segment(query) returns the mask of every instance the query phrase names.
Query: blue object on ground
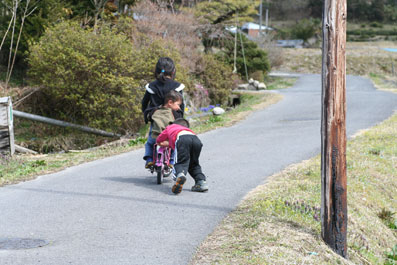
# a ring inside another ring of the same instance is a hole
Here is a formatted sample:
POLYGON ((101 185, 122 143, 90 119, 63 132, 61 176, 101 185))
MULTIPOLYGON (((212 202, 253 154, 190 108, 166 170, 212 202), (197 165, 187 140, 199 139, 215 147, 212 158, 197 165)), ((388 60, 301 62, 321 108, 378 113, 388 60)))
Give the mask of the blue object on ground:
POLYGON ((397 48, 383 48, 383 50, 393 52, 397 52, 397 48))

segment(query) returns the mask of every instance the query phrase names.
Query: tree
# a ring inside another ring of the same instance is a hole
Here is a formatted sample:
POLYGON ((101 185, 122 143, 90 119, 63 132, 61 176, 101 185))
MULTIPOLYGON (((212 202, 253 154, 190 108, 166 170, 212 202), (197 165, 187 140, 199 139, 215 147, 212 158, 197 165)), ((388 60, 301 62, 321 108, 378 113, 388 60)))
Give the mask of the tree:
POLYGON ((385 17, 385 10, 384 1, 382 0, 377 0, 373 2, 372 2, 371 6, 372 12, 372 16, 373 20, 379 21, 380 22, 384 21, 385 17))
POLYGON ((7 69, 5 84, 6 89, 10 80, 15 63, 20 42, 23 28, 25 23, 26 18, 30 16, 34 11, 38 7, 34 5, 38 3, 37 2, 29 0, 25 2, 21 2, 21 0, 13 0, 10 7, 6 2, 2 2, 9 8, 11 14, 11 18, 6 31, 1 42, 0 47, 0 52, 6 38, 9 37, 10 41, 8 58, 7 69), (20 20, 19 30, 16 30, 16 25, 19 18, 20 20), (10 36, 7 35, 11 30, 10 36), (14 39, 15 41, 15 47, 14 44, 14 39))
POLYGON ((94 33, 96 33, 99 16, 102 12, 103 12, 105 4, 109 1, 107 0, 91 0, 91 2, 93 5, 95 9, 94 14, 94 33))
MULTIPOLYGON (((248 76, 257 71, 261 71, 263 73, 270 71, 270 64, 268 59, 267 54, 264 50, 260 49, 256 43, 248 39, 243 35, 242 36, 243 45, 242 47, 241 42, 237 40, 236 68, 241 77, 246 77, 245 66, 246 63, 248 76), (243 48, 244 46, 244 55, 243 52, 243 48)), ((234 34, 230 34, 232 35, 224 44, 221 57, 230 65, 234 65, 234 51, 235 49, 234 34)))
POLYGON ((199 26, 195 18, 191 12, 185 12, 185 10, 173 13, 166 8, 160 8, 155 4, 147 0, 148 1, 142 1, 134 6, 134 12, 139 18, 134 21, 134 25, 138 31, 147 37, 153 40, 158 39, 165 42, 172 41, 181 55, 182 63, 183 67, 189 70, 189 72, 195 72, 198 64, 197 61, 201 56, 198 54, 200 53, 199 48, 201 42, 197 32, 199 26))
POLYGON ((308 7, 310 10, 310 15, 313 17, 317 18, 321 18, 322 16, 323 4, 323 0, 309 0, 308 7))
POLYGON ((312 37, 316 35, 316 33, 320 32, 321 28, 321 24, 320 20, 316 19, 303 19, 294 25, 291 31, 292 38, 301 39, 305 42, 312 37))
POLYGON ((9 10, 9 12, 4 12, 4 16, 0 16, 0 35, 2 43, 2 47, 0 44, 0 65, 8 66, 10 51, 16 52, 16 56, 13 60, 16 66, 22 69, 26 69, 26 63, 24 62, 25 56, 30 44, 36 42, 41 37, 45 30, 49 25, 65 15, 65 13, 62 9, 63 6, 56 0, 33 0, 29 1, 13 0, 0 1, 0 10, 9 10), (20 33, 20 37, 17 50, 15 48, 16 40, 13 38, 10 26, 10 21, 16 22, 11 24, 14 31, 14 36, 20 33), (16 2, 19 2, 16 9, 12 11, 16 2))
POLYGON ((363 0, 350 0, 348 1, 347 2, 347 10, 348 20, 367 20, 368 18, 369 13, 372 12, 370 5, 367 1, 363 0))
POLYGON ((202 25, 201 28, 202 41, 205 48, 205 52, 209 52, 211 49, 215 39, 220 39, 225 37, 225 27, 228 26, 235 25, 236 21, 251 21, 253 20, 251 16, 257 14, 257 8, 259 4, 259 0, 215 0, 213 1, 204 1, 197 4, 195 13, 202 25))

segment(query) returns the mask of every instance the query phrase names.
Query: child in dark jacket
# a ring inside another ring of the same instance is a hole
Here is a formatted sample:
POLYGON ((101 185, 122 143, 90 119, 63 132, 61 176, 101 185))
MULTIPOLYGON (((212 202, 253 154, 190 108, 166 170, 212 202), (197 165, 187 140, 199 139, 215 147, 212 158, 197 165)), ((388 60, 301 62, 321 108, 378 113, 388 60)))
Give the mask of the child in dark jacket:
POLYGON ((169 146, 176 152, 176 159, 174 167, 176 174, 176 181, 172 188, 172 192, 176 194, 180 193, 185 182, 187 173, 189 173, 195 181, 195 185, 191 189, 192 191, 201 192, 208 191, 208 186, 206 182, 206 178, 201 169, 199 162, 199 158, 203 144, 194 132, 189 129, 189 122, 182 118, 175 120, 172 125, 167 126, 163 132, 158 136, 156 142, 161 146, 169 146))
MULTIPOLYGON (((144 160, 146 160, 146 164, 145 167, 148 168, 153 164, 153 146, 155 142, 155 138, 152 137, 152 130, 153 126, 151 117, 155 110, 157 110, 164 102, 165 97, 169 92, 174 90, 179 93, 183 97, 182 90, 184 89, 184 85, 175 81, 174 80, 176 72, 175 65, 171 58, 165 57, 161 57, 156 64, 155 73, 156 80, 150 83, 145 86, 146 90, 145 94, 142 100, 142 112, 144 113, 144 117, 145 123, 151 122, 151 125, 149 131, 148 139, 145 145, 145 151, 144 160)), ((185 106, 184 107, 183 100, 179 110, 174 112, 175 118, 182 118, 185 106)))
POLYGON ((176 117, 178 117, 178 111, 180 111, 180 107, 183 101, 181 94, 175 91, 171 91, 165 96, 164 103, 155 110, 151 116, 152 124, 152 138, 156 139, 165 128, 173 122, 175 121, 176 117))

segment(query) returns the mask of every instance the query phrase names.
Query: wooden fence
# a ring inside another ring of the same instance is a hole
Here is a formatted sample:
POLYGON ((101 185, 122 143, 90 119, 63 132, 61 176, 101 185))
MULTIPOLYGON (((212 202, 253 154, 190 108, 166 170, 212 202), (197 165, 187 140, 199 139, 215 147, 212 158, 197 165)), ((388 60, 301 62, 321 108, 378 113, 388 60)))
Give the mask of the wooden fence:
POLYGON ((14 154, 15 150, 14 142, 13 123, 12 103, 10 97, 3 97, 1 98, 0 99, 0 153, 8 153, 12 155, 14 154))

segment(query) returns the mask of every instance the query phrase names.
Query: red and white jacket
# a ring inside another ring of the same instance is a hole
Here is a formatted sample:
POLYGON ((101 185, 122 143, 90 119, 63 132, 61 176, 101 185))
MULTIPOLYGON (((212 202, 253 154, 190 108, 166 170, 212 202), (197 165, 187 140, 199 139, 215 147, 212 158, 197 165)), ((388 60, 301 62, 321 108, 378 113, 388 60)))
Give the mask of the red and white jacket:
POLYGON ((179 133, 185 131, 188 133, 186 134, 191 134, 195 135, 195 133, 191 130, 190 129, 185 127, 178 124, 172 124, 168 126, 167 126, 157 138, 155 142, 160 143, 164 141, 168 141, 169 142, 169 146, 174 150, 175 150, 175 143, 177 139, 179 133))

